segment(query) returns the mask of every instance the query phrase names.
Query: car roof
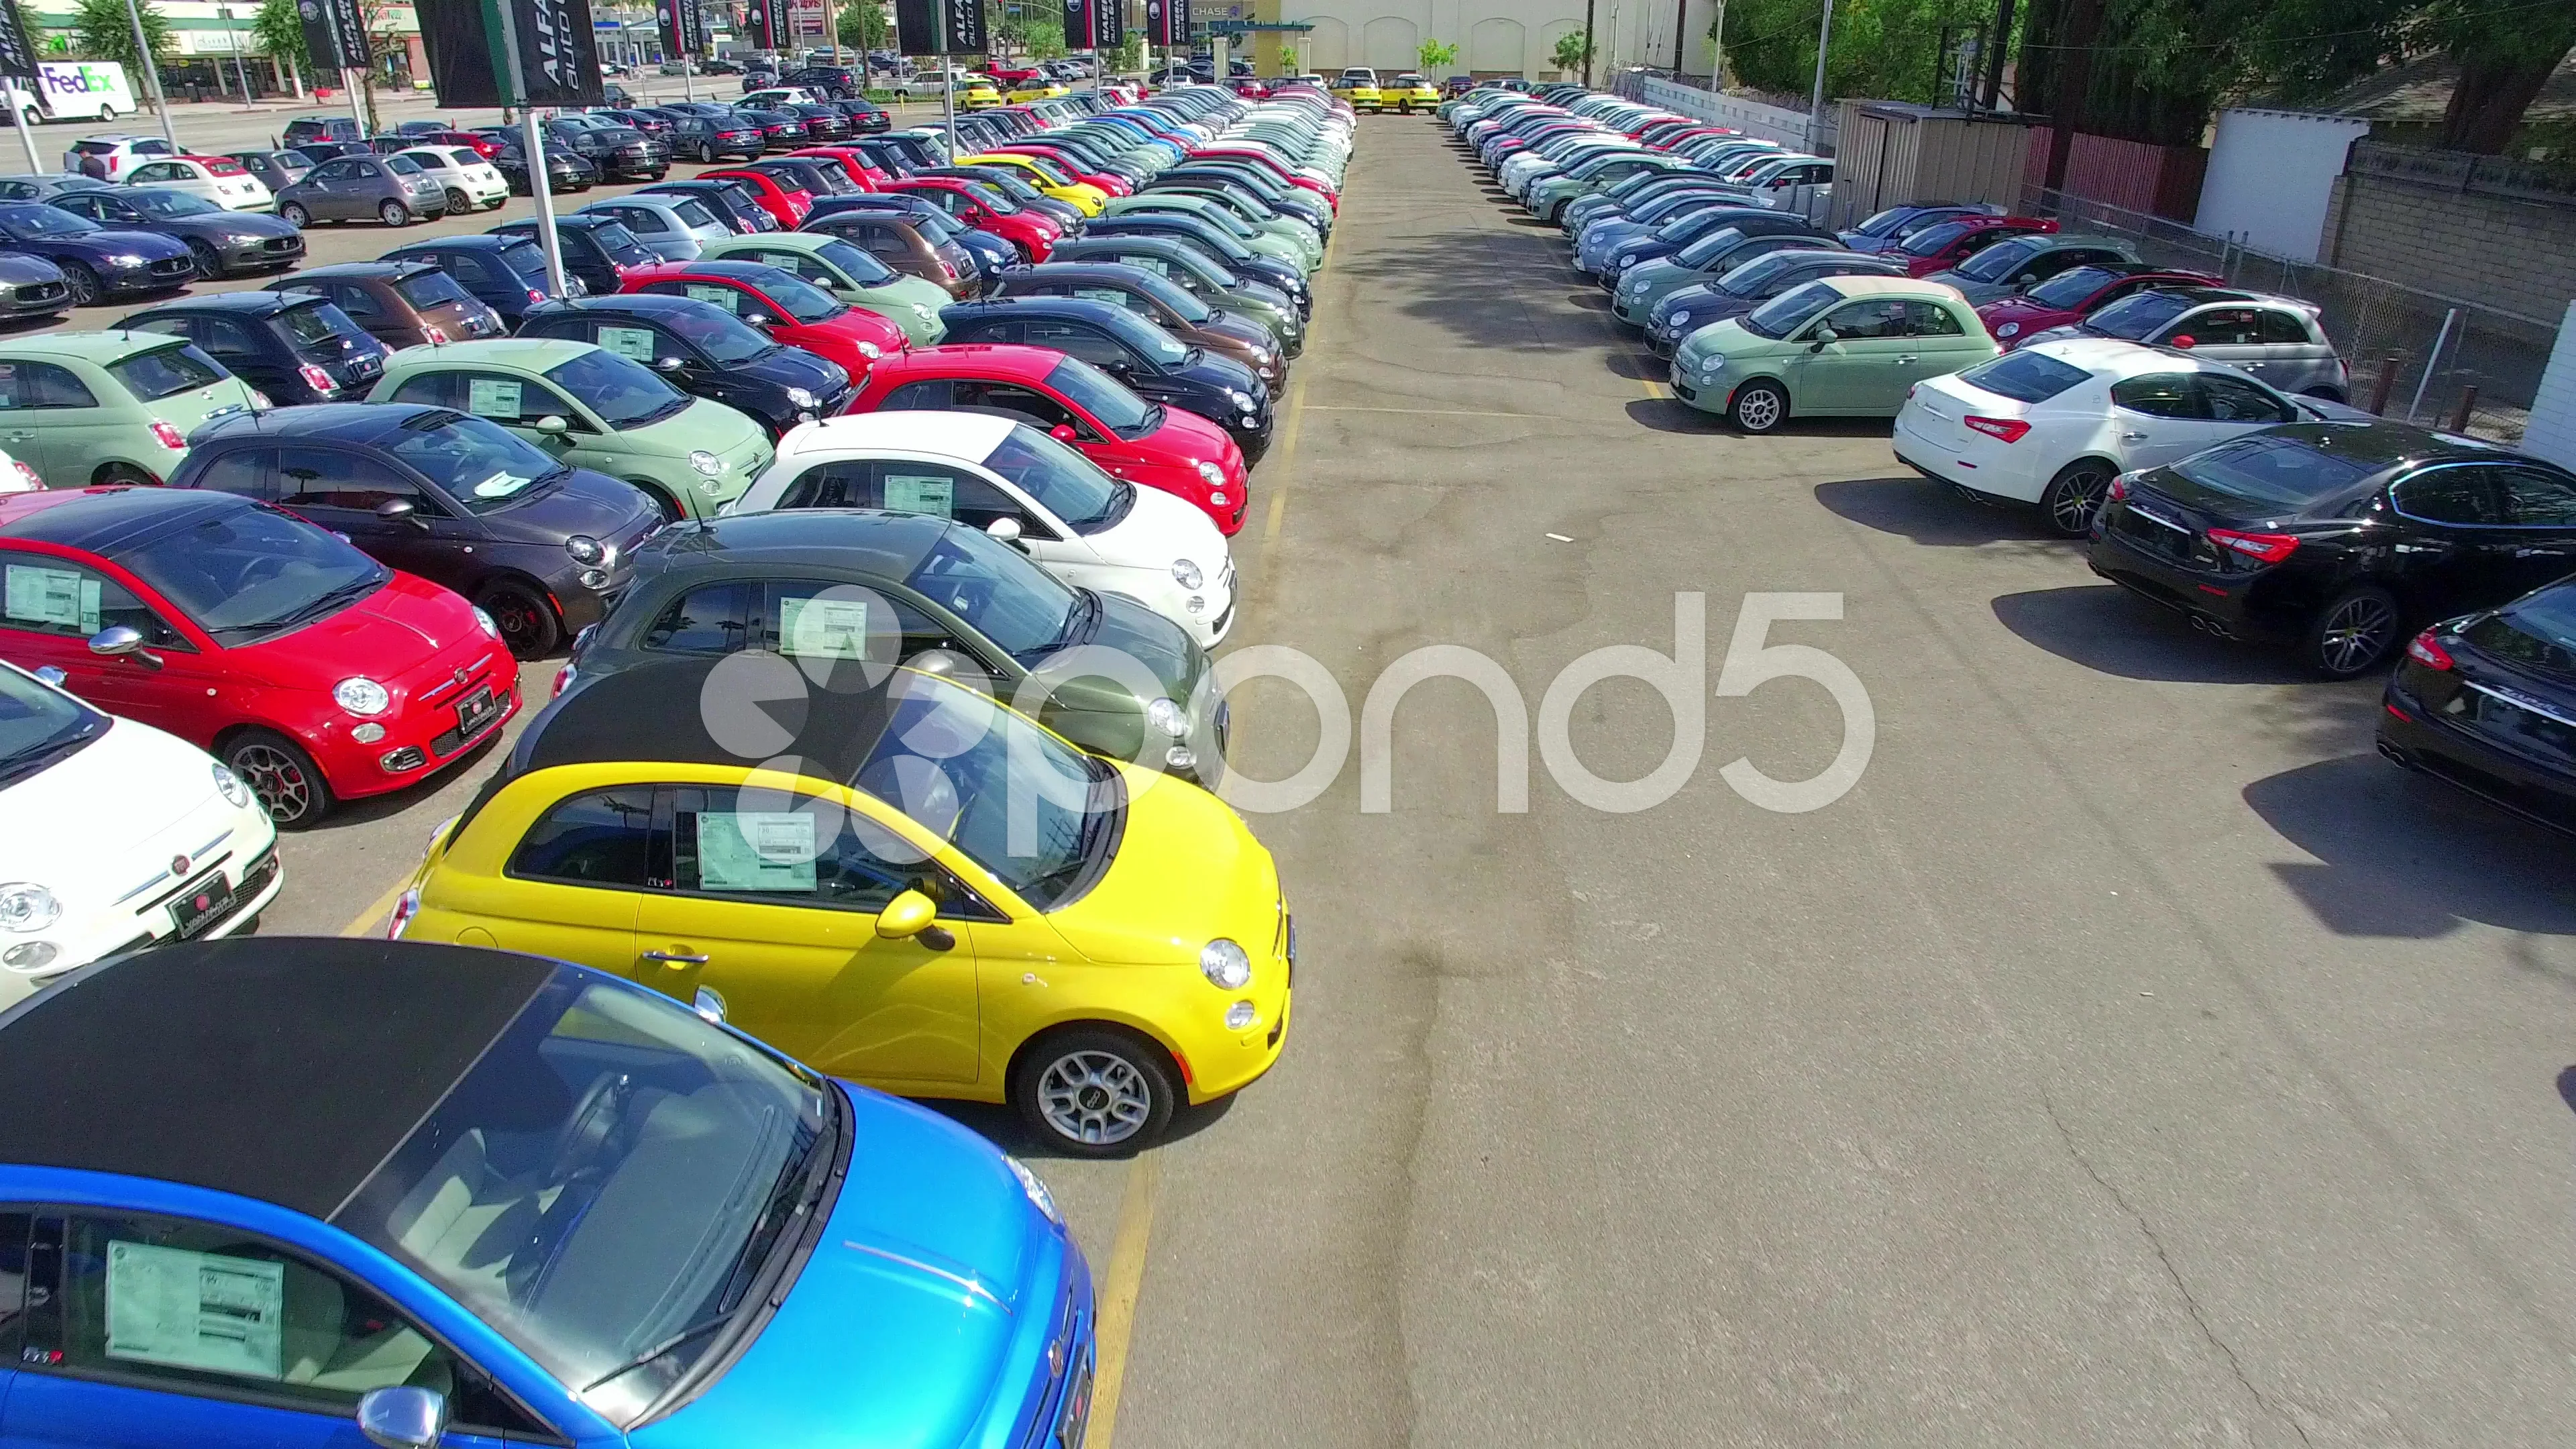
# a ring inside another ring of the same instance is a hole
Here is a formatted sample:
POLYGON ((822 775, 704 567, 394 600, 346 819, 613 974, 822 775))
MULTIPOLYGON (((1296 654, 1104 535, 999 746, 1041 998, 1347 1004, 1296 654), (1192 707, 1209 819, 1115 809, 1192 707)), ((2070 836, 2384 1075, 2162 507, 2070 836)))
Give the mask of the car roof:
POLYGON ((957 311, 961 316, 975 314, 994 316, 1049 316, 1104 323, 1114 317, 1133 317, 1125 306, 1097 299, 1016 293, 953 304, 942 311, 957 311))
POLYGON ((399 259, 399 253, 421 251, 438 248, 446 248, 476 251, 497 251, 523 243, 528 239, 522 236, 455 235, 430 238, 404 244, 394 249, 385 259, 399 259))
POLYGON ((2123 339, 2088 336, 2049 339, 2028 345, 2019 350, 2037 353, 2095 373, 2108 373, 2122 378, 2152 373, 2235 370, 2208 359, 2198 358, 2185 351, 2151 346, 2123 339))
POLYGON ((905 377, 956 376, 1003 376, 1021 379, 1043 379, 1063 356, 1054 350, 1016 344, 943 344, 936 347, 914 350, 878 360, 875 372, 905 377))
POLYGON ((248 290, 242 291, 193 295, 156 304, 132 315, 137 317, 213 311, 269 314, 297 306, 313 305, 322 300, 315 294, 248 290))
POLYGON ((449 408, 424 404, 355 401, 282 407, 232 415, 216 421, 191 437, 194 444, 252 436, 320 437, 360 443, 371 442, 405 427, 425 415, 438 414, 441 421, 466 416, 449 408))
MULTIPOLYGON (((825 244, 836 242, 847 245, 842 239, 819 233, 781 231, 775 232, 731 236, 711 240, 705 244, 706 249, 722 248, 741 243, 757 243, 764 246, 781 246, 789 250, 818 254, 825 244)), ((718 257, 711 260, 720 263, 724 258, 718 257)), ((769 264, 750 263, 746 265, 760 266, 769 264)))
POLYGON ((542 373, 562 363, 597 350, 592 344, 566 339, 508 337, 445 343, 429 348, 405 348, 388 361, 388 368, 430 366, 506 365, 542 373))
POLYGON ((639 568, 656 576, 751 565, 782 565, 847 569, 895 579, 907 577, 952 525, 949 520, 931 515, 856 509, 799 509, 734 515, 673 525, 654 534, 635 553, 639 568))
POLYGON ((271 936, 191 943, 124 957, 73 974, 0 1016, 0 1088, 18 1108, 0 1118, 0 1162, 109 1173, 215 1189, 327 1219, 352 1197, 561 968, 535 957, 426 943, 271 936))
POLYGON ((553 299, 530 307, 527 316, 532 321, 559 315, 585 312, 637 316, 669 315, 716 305, 683 296, 654 293, 614 293, 567 299, 553 299))
POLYGON ((781 445, 779 458, 787 460, 867 449, 892 449, 933 453, 978 462, 988 456, 1016 426, 1013 419, 986 413, 928 410, 893 410, 829 417, 791 431, 781 445))
POLYGON ((0 361, 71 359, 103 364, 123 359, 147 348, 175 343, 185 344, 186 339, 155 333, 136 333, 121 330, 37 334, 0 341, 0 361))
POLYGON ((341 263, 305 268, 270 285, 279 290, 290 290, 298 283, 315 279, 344 280, 390 280, 437 269, 436 264, 419 258, 392 260, 341 263))
POLYGON ((1848 299, 1869 296, 1892 296, 1928 300, 1960 300, 1960 294, 1949 285, 1909 277, 1847 274, 1821 278, 1812 284, 1832 287, 1848 299))
POLYGON ((71 490, 52 490, 0 496, 0 538, 50 543, 107 555, 138 541, 206 516, 257 505, 229 494, 118 485, 71 490))

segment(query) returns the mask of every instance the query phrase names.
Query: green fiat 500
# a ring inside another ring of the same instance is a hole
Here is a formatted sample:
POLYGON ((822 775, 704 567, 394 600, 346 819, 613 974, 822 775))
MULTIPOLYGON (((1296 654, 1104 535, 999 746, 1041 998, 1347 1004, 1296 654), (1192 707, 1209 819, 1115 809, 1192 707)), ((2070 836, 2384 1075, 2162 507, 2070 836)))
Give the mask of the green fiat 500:
POLYGON ((499 339, 411 348, 394 353, 369 400, 436 405, 491 419, 573 465, 625 479, 654 499, 668 519, 711 517, 743 492, 775 454, 761 425, 730 406, 682 393, 648 367, 587 343, 559 340, 499 339))
POLYGON ((1783 293, 1744 316, 1703 327, 1682 340, 1674 356, 1670 383, 1683 403, 1727 417, 1745 433, 1769 433, 1794 416, 1896 416, 1916 381, 1965 369, 1999 352, 1967 300, 1949 286, 1908 279, 1858 275, 1825 278, 1783 293))
POLYGON ((1255 251, 1281 259, 1310 275, 1320 267, 1325 247, 1312 226, 1295 218, 1278 217, 1252 221, 1214 197, 1173 191, 1149 191, 1110 200, 1103 208, 1104 217, 1160 213, 1197 216, 1255 251))
POLYGON ((117 483, 163 483, 186 457, 188 435, 209 419, 247 410, 260 395, 184 338, 154 332, 53 333, 0 343, 0 448, 58 488, 117 483))
POLYGON ((953 299, 943 287, 918 277, 899 274, 866 251, 837 236, 801 231, 732 236, 705 244, 702 260, 729 260, 777 266, 826 291, 846 305, 879 314, 900 327, 912 347, 937 345, 946 335, 939 311, 953 299))

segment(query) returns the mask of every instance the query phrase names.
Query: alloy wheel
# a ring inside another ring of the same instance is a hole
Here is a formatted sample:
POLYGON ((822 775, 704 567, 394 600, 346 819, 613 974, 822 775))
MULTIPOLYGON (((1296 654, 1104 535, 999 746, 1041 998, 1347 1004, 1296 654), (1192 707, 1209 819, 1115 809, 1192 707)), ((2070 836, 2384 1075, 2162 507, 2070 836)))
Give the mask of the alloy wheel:
POLYGON ((287 826, 303 819, 313 808, 312 787, 301 762, 268 745, 252 743, 233 752, 229 767, 249 784, 275 823, 287 826))
POLYGON ((1757 387, 1749 390, 1737 401, 1736 410, 1738 420, 1748 432, 1767 432, 1778 425, 1782 416, 1782 403, 1778 394, 1770 389, 1757 387))
POLYGON ((101 288, 96 274, 85 265, 73 262, 63 268, 69 295, 75 306, 93 306, 100 300, 101 288))
POLYGON ((2396 630, 2395 612, 2378 596, 2365 594, 2343 600, 2331 610, 2318 633, 2318 657, 2329 671, 2342 676, 2359 672, 2381 653, 2396 630))
POLYGON ((2060 532, 2069 536, 2079 536, 2089 532, 2093 519, 2108 493, 2109 477, 2099 469, 2088 468, 2069 473, 2051 492, 2049 500, 2049 520, 2060 532))
POLYGON ((411 213, 401 202, 387 201, 380 206, 379 214, 381 221, 388 227, 403 227, 411 221, 411 213))
POLYGON ((1142 1129, 1153 1113, 1152 1085, 1134 1064, 1111 1052, 1085 1050, 1072 1052, 1049 1064, 1039 1079, 1037 1093, 1040 1110, 1049 1127, 1067 1139, 1091 1146, 1109 1146, 1125 1141, 1142 1129))
POLYGON ((220 257, 209 243, 192 239, 188 244, 198 278, 205 280, 219 280, 223 275, 220 257))

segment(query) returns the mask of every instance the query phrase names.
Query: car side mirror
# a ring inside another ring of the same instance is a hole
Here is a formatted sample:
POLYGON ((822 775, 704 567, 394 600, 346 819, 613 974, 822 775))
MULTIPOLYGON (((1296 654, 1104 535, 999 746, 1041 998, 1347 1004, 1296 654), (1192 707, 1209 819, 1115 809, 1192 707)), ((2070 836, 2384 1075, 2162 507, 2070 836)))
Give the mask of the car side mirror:
POLYGON ((34 672, 34 677, 44 683, 59 689, 67 686, 67 673, 59 667, 48 665, 38 667, 34 672))
POLYGON ((1814 344, 1819 347, 1839 341, 1839 335, 1833 328, 1820 326, 1813 335, 1814 344))
POLYGON ((442 1440, 448 1417, 446 1397, 433 1390, 409 1385, 376 1388, 360 1398, 354 1417, 364 1437, 382 1449, 434 1449, 442 1440))
POLYGON ((937 925, 937 907, 928 896, 917 890, 907 889, 894 897, 880 912, 876 926, 876 934, 887 941, 917 939, 933 950, 946 950, 954 945, 954 935, 937 925))
POLYGON ((114 625, 101 630, 88 640, 88 648, 94 654, 113 657, 128 657, 147 668, 157 670, 162 667, 162 659, 143 648, 143 639, 139 632, 130 626, 114 625))
POLYGON ((1050 436, 1060 442, 1070 444, 1077 441, 1078 435, 1075 429, 1069 424, 1058 424, 1050 429, 1050 436))
POLYGON ((379 503, 373 511, 376 518, 387 523, 408 522, 425 527, 426 521, 418 517, 417 507, 410 499, 392 498, 379 503))
POLYGON ((659 358, 654 365, 659 371, 676 374, 685 371, 687 366, 686 359, 676 356, 659 358))
POLYGON ((1015 518, 1004 516, 995 519, 984 528, 988 536, 1007 544, 1017 545, 1022 541, 1023 531, 1021 525, 1015 518))
POLYGON ((727 1004, 721 994, 713 988, 701 985, 697 988, 693 996, 692 1009, 697 1016, 711 1024, 720 1026, 725 1023, 728 1011, 727 1004))
POLYGON ((569 421, 560 415, 549 415, 539 419, 535 425, 537 431, 551 439, 560 439, 569 433, 569 421))
POLYGON ((766 314, 758 313, 746 314, 742 319, 747 325, 764 328, 774 325, 775 319, 766 314))

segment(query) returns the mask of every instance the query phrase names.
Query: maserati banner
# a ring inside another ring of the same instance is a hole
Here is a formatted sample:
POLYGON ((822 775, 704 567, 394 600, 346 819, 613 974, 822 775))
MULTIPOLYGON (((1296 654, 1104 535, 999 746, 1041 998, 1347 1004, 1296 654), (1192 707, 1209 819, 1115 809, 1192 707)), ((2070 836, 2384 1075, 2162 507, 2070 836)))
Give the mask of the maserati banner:
POLYGON ((1146 40, 1157 47, 1187 46, 1190 42, 1191 25, 1189 0, 1146 0, 1146 40))

